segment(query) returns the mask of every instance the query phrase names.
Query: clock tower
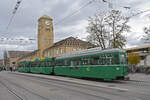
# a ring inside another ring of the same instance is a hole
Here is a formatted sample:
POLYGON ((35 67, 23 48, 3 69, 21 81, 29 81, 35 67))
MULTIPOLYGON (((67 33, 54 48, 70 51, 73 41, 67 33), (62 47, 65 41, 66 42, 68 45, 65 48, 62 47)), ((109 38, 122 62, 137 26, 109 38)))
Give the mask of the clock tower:
POLYGON ((53 26, 53 22, 52 18, 46 15, 45 15, 41 17, 40 17, 38 21, 38 49, 40 53, 39 56, 42 57, 43 55, 43 50, 53 45, 54 41, 53 26))

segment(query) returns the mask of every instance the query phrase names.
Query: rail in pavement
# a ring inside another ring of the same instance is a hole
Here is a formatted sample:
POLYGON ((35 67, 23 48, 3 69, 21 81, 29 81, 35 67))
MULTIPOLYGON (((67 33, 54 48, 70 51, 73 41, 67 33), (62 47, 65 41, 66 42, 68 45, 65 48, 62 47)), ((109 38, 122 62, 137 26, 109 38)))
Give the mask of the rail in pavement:
POLYGON ((56 76, 39 74, 24 73, 16 72, 11 72, 12 74, 16 74, 29 76, 43 78, 54 80, 57 80, 67 82, 79 84, 84 85, 92 86, 104 88, 111 89, 113 89, 121 91, 127 91, 130 90, 125 88, 119 87, 114 87, 116 86, 110 87, 110 85, 106 85, 99 82, 92 81, 80 79, 72 78, 68 77, 56 76))

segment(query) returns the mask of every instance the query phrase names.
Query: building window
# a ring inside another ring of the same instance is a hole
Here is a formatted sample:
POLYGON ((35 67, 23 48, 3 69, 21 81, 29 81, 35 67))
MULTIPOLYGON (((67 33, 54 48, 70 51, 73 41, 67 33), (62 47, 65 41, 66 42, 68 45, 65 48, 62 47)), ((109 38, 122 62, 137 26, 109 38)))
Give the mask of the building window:
POLYGON ((46 32, 50 32, 50 29, 48 28, 46 28, 46 32))
POLYGON ((83 49, 79 48, 78 51, 81 51, 83 49))
POLYGON ((47 57, 49 57, 49 52, 47 50, 47 57))
POLYGON ((58 49, 56 50, 56 54, 59 54, 58 49))
POLYGON ((78 49, 74 48, 73 47, 73 51, 76 51, 78 49))
POLYGON ((60 48, 60 54, 64 53, 63 52, 62 48, 60 48))
POLYGON ((51 52, 49 50, 49 56, 48 54, 49 58, 51 56, 51 52))

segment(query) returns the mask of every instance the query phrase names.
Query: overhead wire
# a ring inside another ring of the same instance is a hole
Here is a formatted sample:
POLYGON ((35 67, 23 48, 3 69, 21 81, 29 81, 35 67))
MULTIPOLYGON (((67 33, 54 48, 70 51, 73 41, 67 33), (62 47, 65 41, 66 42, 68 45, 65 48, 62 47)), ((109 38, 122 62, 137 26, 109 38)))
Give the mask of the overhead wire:
MULTIPOLYGON (((80 10, 84 8, 96 0, 91 0, 85 4, 78 9, 74 11, 74 12, 60 20, 56 23, 54 23, 54 25, 58 24, 64 21, 65 20, 69 17, 71 17, 78 13, 80 10)), ((13 11, 13 13, 12 17, 11 17, 9 22, 6 28, 7 31, 9 27, 10 26, 17 11, 22 1, 23 0, 17 0, 17 3, 13 11)), ((0 41, 3 40, 3 38, 0 38, 0 41)), ((31 40, 36 40, 34 39, 28 39, 31 40)), ((8 38, 7 38, 4 40, 8 40, 8 38)), ((9 38, 11 39, 9 40, 15 40, 13 39, 9 38)), ((21 38, 20 40, 22 40, 21 38)))
MULTIPOLYGON (((67 22, 65 21, 69 19, 67 18, 70 18, 78 14, 81 10, 85 8, 91 4, 95 2, 97 2, 97 0, 91 0, 81 5, 81 7, 75 10, 73 13, 69 14, 60 20, 55 23, 54 22, 54 26, 56 26, 64 22, 67 22)), ((74 32, 70 33, 69 32, 70 36, 73 36, 74 37, 73 33, 74 34, 75 34, 75 30, 74 32)), ((75 28, 74 27, 69 30, 74 30, 75 28)), ((68 33, 68 31, 66 32, 62 32, 64 33, 68 33)))
MULTIPOLYGON (((72 13, 66 16, 62 19, 55 23, 53 24, 56 25, 57 25, 63 22, 70 17, 72 17, 82 10, 82 9, 86 7, 92 3, 96 1, 97 0, 91 0, 89 1, 82 6, 78 9, 76 10, 72 13)), ((13 11, 13 16, 12 16, 6 29, 8 29, 17 11, 19 7, 21 2, 22 2, 22 0, 18 0, 16 5, 13 11)), ((131 9, 131 7, 127 6, 121 6, 126 9, 131 9)), ((131 16, 135 16, 142 13, 146 12, 148 11, 143 11, 134 15, 131 16)), ((106 3, 109 1, 107 0, 101 0, 105 3, 106 3)), ((31 40, 37 40, 35 39, 28 39, 31 40)))
POLYGON ((59 24, 63 22, 65 22, 63 21, 69 18, 67 17, 71 17, 75 15, 79 12, 82 11, 80 10, 86 7, 94 2, 95 2, 95 0, 91 0, 89 1, 82 6, 78 9, 76 10, 72 13, 66 16, 60 20, 53 24, 55 25, 59 24))
MULTIPOLYGON (((19 8, 22 1, 23 0, 17 0, 16 4, 12 12, 12 16, 11 16, 7 26, 6 27, 6 31, 5 29, 6 33, 7 34, 3 34, 5 35, 1 38, 0 37, 1 44, 2 44, 4 40, 5 44, 11 44, 9 43, 15 42, 15 44, 21 43, 23 42, 23 41, 27 43, 27 40, 23 39, 20 39, 10 38, 10 35, 9 37, 7 32, 11 24, 12 23, 15 16, 17 12, 18 8, 19 8), (6 42, 7 40, 7 43, 6 42)), ((29 40, 34 40, 32 39, 27 39, 29 40)), ((31 43, 33 41, 29 42, 31 43)), ((20 45, 21 44, 19 44, 19 45, 20 45)))
MULTIPOLYGON (((9 28, 13 20, 18 9, 22 1, 23 0, 17 0, 16 4, 12 12, 12 16, 11 16, 7 26, 6 27, 5 33, 7 34, 4 34, 3 38, 5 39, 0 39, 2 40, 6 39, 4 40, 9 40, 7 31, 8 31, 9 28), (7 38, 5 38, 5 37, 6 37, 7 38)), ((11 38, 11 40, 12 40, 12 39, 11 38)))
POLYGON ((12 17, 11 17, 9 22, 8 23, 7 28, 6 26, 6 31, 7 31, 12 22, 15 15, 22 1, 23 0, 17 0, 17 2, 13 10, 12 15, 13 13, 12 17))
MULTIPOLYGON (((58 22, 54 23, 54 25, 57 25, 63 22, 64 21, 69 18, 68 17, 71 17, 75 15, 82 10, 80 10, 86 7, 97 0, 91 0, 87 2, 85 4, 83 4, 83 6, 81 6, 79 9, 75 10, 74 12, 66 16, 63 19, 60 20, 58 22)), ((16 14, 16 12, 22 0, 18 0, 19 1, 19 3, 17 2, 16 6, 15 7, 13 12, 13 16, 11 17, 11 19, 7 27, 7 30, 13 19, 14 16, 16 14), (18 5, 19 4, 19 5, 18 5)), ((33 40, 33 39, 29 39, 29 40, 33 40)), ((73 29, 75 29, 73 28, 73 29)), ((35 40, 35 39, 34 40, 35 40)))
MULTIPOLYGON (((7 27, 6 27, 6 33, 13 20, 15 15, 22 1, 22 0, 17 0, 17 2, 13 10, 12 15, 9 21, 7 27)), ((7 38, 4 37, 0 38, 0 41, 4 41, 4 40, 11 41, 11 40, 17 41, 22 43, 24 41, 27 43, 25 40, 25 39, 14 39, 14 38, 8 38, 8 36, 6 36, 7 38)), ((28 40, 30 40, 31 42, 30 43, 33 42, 33 39, 31 39, 29 38, 28 40), (31 41, 32 40, 32 41, 31 41)), ((6 34, 5 34, 6 35, 6 34)))

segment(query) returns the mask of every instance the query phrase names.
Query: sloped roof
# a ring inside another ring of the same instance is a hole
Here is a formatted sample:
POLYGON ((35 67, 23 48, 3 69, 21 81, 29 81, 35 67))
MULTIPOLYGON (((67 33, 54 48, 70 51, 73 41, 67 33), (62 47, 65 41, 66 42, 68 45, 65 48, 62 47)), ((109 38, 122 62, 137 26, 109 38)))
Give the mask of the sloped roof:
POLYGON ((73 46, 81 46, 85 48, 96 47, 95 45, 85 41, 78 39, 77 39, 73 37, 68 37, 70 38, 67 38, 63 40, 59 41, 55 43, 50 47, 46 49, 45 50, 55 47, 62 45, 65 45, 70 46, 68 45, 73 46))
POLYGON ((7 57, 9 58, 13 58, 20 57, 27 54, 31 52, 32 51, 8 51, 8 53, 7 57))

